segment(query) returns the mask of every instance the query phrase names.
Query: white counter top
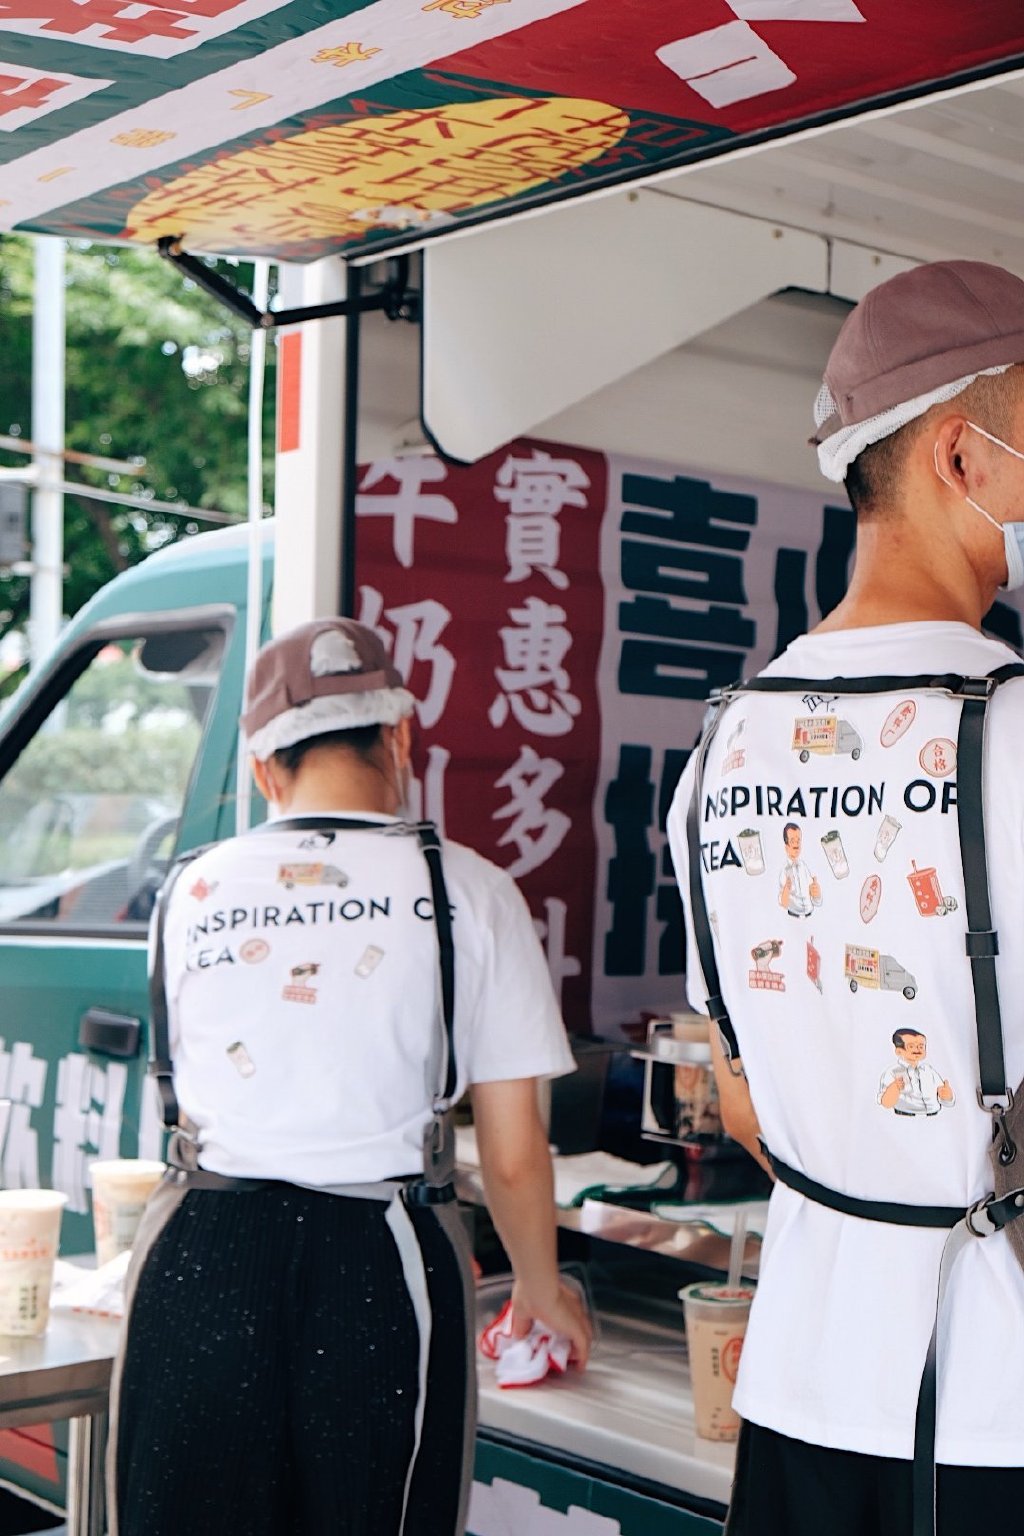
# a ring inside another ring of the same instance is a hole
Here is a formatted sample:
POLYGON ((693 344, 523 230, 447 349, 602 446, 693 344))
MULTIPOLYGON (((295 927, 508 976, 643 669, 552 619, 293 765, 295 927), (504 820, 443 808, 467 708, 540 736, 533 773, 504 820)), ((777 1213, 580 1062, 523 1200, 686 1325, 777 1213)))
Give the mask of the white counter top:
POLYGON ((608 1466, 611 1481, 619 1471, 724 1504, 728 1502, 736 1445, 703 1440, 695 1436, 690 1382, 683 1331, 652 1324, 603 1314, 599 1320, 600 1338, 588 1369, 524 1389, 502 1390, 495 1383, 493 1365, 479 1357, 480 1425, 608 1466))

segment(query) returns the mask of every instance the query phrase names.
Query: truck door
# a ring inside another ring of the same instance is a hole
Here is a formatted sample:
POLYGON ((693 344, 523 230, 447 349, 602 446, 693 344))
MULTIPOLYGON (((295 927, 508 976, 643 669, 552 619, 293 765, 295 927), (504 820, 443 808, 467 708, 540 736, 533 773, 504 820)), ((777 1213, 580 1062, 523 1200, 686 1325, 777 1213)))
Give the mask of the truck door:
POLYGON ((175 849, 213 839, 234 756, 213 728, 215 697, 233 614, 228 609, 197 609, 109 621, 82 633, 12 720, 0 743, 0 1094, 14 1104, 0 1155, 2 1186, 53 1186, 68 1195, 62 1230, 62 1253, 92 1249, 87 1169, 93 1158, 161 1154, 155 1099, 143 1089, 146 1052, 146 933, 156 891, 175 849))

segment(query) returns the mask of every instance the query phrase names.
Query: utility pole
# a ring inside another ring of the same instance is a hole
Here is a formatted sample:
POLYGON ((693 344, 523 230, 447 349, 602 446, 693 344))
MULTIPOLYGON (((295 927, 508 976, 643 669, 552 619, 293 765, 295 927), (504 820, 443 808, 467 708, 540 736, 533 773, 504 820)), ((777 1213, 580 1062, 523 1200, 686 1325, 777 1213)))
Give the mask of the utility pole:
POLYGON ((35 666, 56 641, 63 623, 64 533, 63 453, 65 444, 65 247, 63 239, 37 236, 35 243, 32 373, 32 439, 36 446, 32 508, 32 537, 29 640, 31 664, 35 666))

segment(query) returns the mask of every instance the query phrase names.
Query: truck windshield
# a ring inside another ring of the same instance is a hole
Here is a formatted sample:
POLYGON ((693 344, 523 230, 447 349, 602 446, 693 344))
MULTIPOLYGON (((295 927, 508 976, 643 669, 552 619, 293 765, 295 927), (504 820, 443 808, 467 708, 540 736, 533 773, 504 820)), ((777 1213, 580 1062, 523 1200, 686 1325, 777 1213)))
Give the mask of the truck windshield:
POLYGON ((0 925, 43 922, 76 927, 146 922, 174 846, 182 804, 224 651, 220 631, 193 629, 118 639, 103 645, 52 710, 0 784, 0 925))

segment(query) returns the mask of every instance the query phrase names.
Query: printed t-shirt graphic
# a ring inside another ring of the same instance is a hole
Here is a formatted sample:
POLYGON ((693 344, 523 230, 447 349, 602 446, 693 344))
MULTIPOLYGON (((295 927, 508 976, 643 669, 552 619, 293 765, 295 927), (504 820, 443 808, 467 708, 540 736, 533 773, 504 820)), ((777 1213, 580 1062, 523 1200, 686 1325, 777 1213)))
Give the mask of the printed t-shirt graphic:
MULTIPOLYGON (((176 1088, 183 1109, 200 1128, 204 1167, 233 1176, 281 1178, 319 1188, 378 1180, 421 1171, 423 1133, 442 1074, 443 1028, 439 1002, 437 937, 427 865, 415 835, 301 830, 256 832, 209 849, 183 876, 170 902, 166 928, 167 984, 176 1088)), ((456 1053, 460 1094, 469 1083, 561 1074, 574 1068, 544 957, 526 904, 510 876, 465 847, 444 841, 443 860, 453 921, 456 964, 456 1053)))
MULTIPOLYGON (((965 1204, 989 1190, 989 1118, 976 1106, 977 1056, 957 818, 956 742, 961 706, 943 695, 834 696, 810 683, 801 695, 745 695, 728 709, 709 755, 699 817, 702 869, 723 988, 767 1143, 779 1157, 825 1184, 863 1197, 919 1204, 965 1204), (781 902, 786 826, 800 831, 799 859, 816 880, 821 903, 799 919, 781 902), (725 768, 737 748, 730 738, 742 718, 743 763, 725 768), (781 977, 782 986, 753 979, 765 971, 781 977)), ((910 1457, 918 1380, 932 1324, 924 1302, 902 1324, 899 1372, 876 1345, 892 1328, 894 1296, 933 1297, 943 1234, 884 1227, 839 1216, 778 1185, 774 1190, 761 1281, 742 1360, 736 1402, 743 1416, 800 1440, 873 1454, 910 1457)), ((1024 1379, 1024 1328, 1008 1341, 999 1319, 1024 1314, 1024 1279, 1007 1244, 973 1244, 954 1280, 939 1416, 939 1459, 966 1465, 1024 1465, 1024 1432, 1012 1383, 1024 1379), (1001 1360, 996 1381, 984 1358, 1001 1360)), ((1024 687, 1014 684, 992 701, 985 792, 994 918, 1004 940, 998 963, 1010 1081, 1024 1078, 1024 947, 1005 938, 1024 931, 1024 776, 1024 687)), ((1016 658, 1004 647, 959 624, 915 624, 802 638, 766 670, 782 677, 864 677, 900 672, 983 674, 1016 658)), ((693 768, 685 773, 668 819, 672 853, 686 904, 686 815, 693 768)), ((704 1012, 703 988, 688 914, 689 1002, 704 1012)))

